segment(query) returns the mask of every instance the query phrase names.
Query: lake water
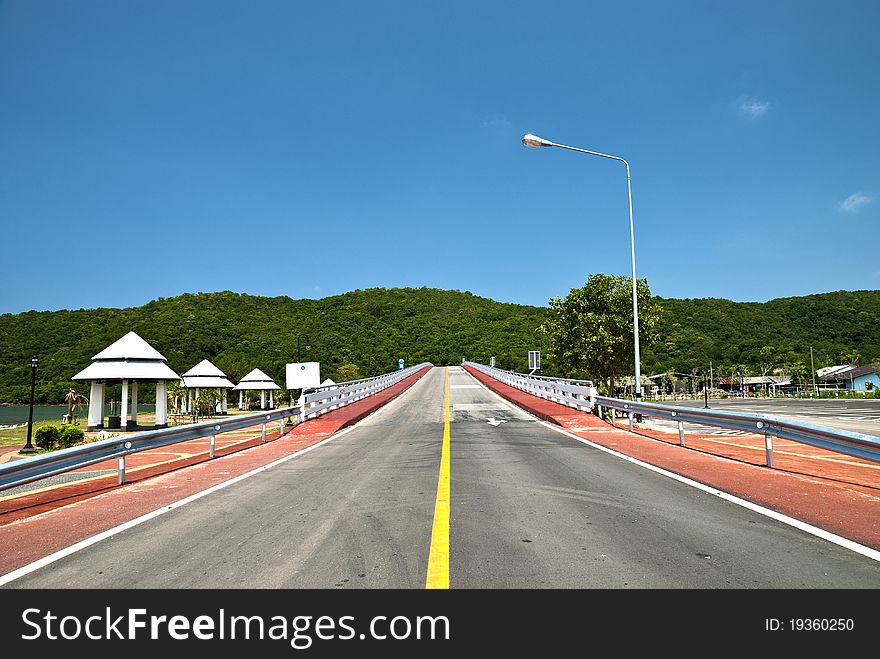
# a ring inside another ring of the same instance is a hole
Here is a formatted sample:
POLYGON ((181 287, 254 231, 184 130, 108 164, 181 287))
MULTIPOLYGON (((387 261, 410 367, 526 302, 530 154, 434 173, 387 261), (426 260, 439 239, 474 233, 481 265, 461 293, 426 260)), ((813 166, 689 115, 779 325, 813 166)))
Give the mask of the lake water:
MULTIPOLYGON (((15 405, 13 406, 0 406, 0 427, 26 424, 28 420, 29 405, 15 405)), ((55 420, 61 422, 63 415, 67 413, 67 405, 34 405, 33 416, 34 421, 43 420, 55 420)), ((155 404, 138 405, 138 413, 155 413, 155 404)), ((87 419, 89 411, 84 407, 81 412, 80 418, 87 419)), ((110 414, 110 407, 109 402, 105 407, 104 412, 105 417, 110 414)), ((120 414, 118 404, 115 409, 115 414, 120 414)))

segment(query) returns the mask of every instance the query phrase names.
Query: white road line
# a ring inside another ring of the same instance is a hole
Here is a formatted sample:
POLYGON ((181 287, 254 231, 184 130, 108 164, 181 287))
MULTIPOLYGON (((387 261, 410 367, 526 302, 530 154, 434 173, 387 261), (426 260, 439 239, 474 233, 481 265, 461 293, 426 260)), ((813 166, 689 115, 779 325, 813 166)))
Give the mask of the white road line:
MULTIPOLYGON (((803 531, 876 561, 880 561, 880 552, 871 548, 802 521, 777 512, 718 489, 637 459, 604 446, 582 438, 554 424, 549 423, 535 417, 538 423, 554 431, 567 436, 581 443, 592 447, 707 493, 803 531)), ((510 407, 529 413, 514 405, 481 383, 480 384, 484 389, 510 407)))

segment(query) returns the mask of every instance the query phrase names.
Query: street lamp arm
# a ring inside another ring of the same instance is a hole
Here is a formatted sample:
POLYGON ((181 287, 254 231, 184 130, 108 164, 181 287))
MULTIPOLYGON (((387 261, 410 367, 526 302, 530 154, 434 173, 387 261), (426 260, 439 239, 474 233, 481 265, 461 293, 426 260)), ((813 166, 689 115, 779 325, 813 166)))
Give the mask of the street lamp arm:
POLYGON ((627 160, 621 157, 603 153, 570 146, 551 142, 549 145, 578 152, 584 153, 610 159, 619 161, 624 163, 629 171, 629 164, 627 160))

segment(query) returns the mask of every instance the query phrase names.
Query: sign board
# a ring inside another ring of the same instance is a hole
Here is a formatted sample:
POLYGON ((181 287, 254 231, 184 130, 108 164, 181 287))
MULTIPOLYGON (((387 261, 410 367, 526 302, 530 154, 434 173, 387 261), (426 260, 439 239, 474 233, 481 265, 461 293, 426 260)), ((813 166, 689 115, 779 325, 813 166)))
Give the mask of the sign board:
POLYGON ((405 362, 405 360, 401 358, 401 359, 398 360, 398 368, 399 370, 404 368, 405 362))
POLYGON ((493 355, 491 358, 490 356, 490 367, 494 368, 496 365, 496 359, 493 355))
POLYGON ((319 387, 321 382, 320 373, 320 362, 305 362, 303 363, 290 363, 286 364, 286 389, 310 389, 319 387))
POLYGON ((540 370, 541 367, 540 362, 540 351, 528 351, 528 368, 531 370, 540 370))

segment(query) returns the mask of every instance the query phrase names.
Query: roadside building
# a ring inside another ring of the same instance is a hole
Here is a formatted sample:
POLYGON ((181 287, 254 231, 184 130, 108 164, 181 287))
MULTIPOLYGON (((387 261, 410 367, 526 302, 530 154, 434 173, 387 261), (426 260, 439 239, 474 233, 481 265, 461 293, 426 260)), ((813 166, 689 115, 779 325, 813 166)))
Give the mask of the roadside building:
POLYGON ((821 377, 822 382, 826 388, 834 388, 855 391, 875 391, 880 389, 880 364, 870 364, 851 368, 833 371, 821 377))

